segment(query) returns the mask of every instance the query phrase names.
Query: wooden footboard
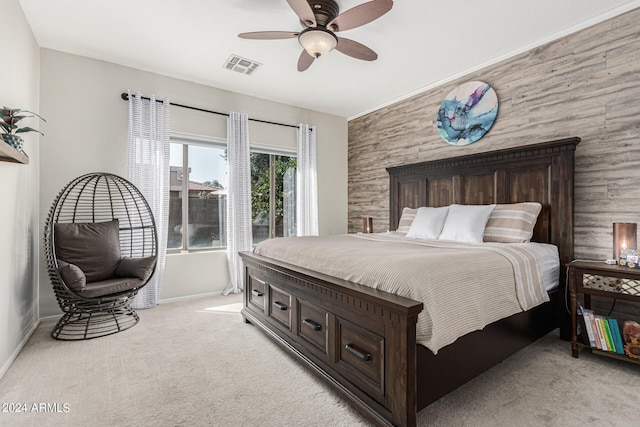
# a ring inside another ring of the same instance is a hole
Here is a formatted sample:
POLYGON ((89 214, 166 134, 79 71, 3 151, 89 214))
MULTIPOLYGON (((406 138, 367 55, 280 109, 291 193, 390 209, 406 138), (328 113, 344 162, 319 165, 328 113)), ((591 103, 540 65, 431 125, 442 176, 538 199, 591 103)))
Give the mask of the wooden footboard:
POLYGON ((437 356, 416 342, 416 320, 423 307, 422 303, 344 281, 244 251, 241 255, 245 266, 244 319, 258 327, 303 363, 371 420, 380 425, 414 426, 417 412, 551 331, 558 326, 563 304, 561 288, 551 294, 552 300, 529 311, 515 314, 462 337, 452 344, 441 349, 437 356))
POLYGON ((310 368, 365 415, 379 425, 413 426, 417 422, 416 325, 417 317, 423 307, 421 303, 288 265, 249 253, 241 253, 245 268, 244 307, 242 311, 245 320, 261 328, 264 332, 310 368))

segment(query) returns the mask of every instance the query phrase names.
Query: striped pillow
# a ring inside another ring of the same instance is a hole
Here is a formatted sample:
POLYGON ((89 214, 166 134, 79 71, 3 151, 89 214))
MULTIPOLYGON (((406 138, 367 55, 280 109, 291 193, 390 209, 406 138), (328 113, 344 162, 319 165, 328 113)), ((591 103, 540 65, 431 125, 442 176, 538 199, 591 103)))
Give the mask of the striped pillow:
POLYGON ((539 214, 542 208, 542 204, 535 202, 523 202, 525 203, 503 204, 498 204, 492 212, 487 223, 484 234, 484 242, 515 243, 525 243, 530 241, 539 214))
POLYGON ((396 231, 402 233, 407 233, 408 232, 418 210, 417 208, 415 209, 404 207, 403 211, 396 231))

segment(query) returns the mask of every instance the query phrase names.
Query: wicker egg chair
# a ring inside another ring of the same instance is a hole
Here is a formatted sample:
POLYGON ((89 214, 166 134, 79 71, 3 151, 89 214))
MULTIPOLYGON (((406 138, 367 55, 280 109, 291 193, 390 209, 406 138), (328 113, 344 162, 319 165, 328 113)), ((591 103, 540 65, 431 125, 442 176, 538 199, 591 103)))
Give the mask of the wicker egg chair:
POLYGON ((142 194, 132 183, 118 176, 107 173, 90 173, 74 179, 59 193, 50 209, 45 227, 44 244, 48 272, 58 303, 64 314, 56 324, 51 334, 53 338, 64 340, 78 340, 94 338, 112 334, 128 329, 138 323, 139 317, 131 306, 133 299, 141 288, 147 284, 155 271, 157 252, 157 233, 155 221, 149 206, 142 194))

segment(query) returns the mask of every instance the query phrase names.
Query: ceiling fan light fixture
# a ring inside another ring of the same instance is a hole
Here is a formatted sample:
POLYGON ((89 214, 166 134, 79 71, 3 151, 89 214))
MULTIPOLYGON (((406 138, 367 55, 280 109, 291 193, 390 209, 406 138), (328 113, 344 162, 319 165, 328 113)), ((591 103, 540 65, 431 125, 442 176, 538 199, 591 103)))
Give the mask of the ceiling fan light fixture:
POLYGON ((301 46, 306 50, 308 54, 316 58, 329 52, 337 47, 338 39, 331 31, 324 28, 316 27, 311 27, 304 30, 299 34, 298 39, 301 46))

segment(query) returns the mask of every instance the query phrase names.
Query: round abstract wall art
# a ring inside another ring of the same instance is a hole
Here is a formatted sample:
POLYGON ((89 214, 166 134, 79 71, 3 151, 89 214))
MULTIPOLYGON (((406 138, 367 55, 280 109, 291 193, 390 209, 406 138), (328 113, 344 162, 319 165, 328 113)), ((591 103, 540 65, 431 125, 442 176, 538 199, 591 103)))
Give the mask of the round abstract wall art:
POLYGON ((473 81, 462 84, 449 93, 440 106, 437 118, 437 126, 441 137, 450 144, 459 146, 471 144, 484 136, 489 130, 495 121, 498 110, 498 101, 496 92, 487 84, 479 81, 473 81))

